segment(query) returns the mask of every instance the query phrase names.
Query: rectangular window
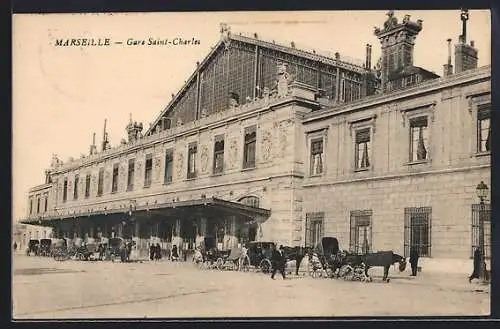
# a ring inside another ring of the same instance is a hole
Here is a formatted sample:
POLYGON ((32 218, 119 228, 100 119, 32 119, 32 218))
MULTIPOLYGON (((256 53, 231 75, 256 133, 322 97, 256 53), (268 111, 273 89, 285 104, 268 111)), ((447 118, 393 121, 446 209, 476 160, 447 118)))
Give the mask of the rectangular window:
POLYGON ((68 183, 67 179, 64 179, 63 192, 63 202, 66 202, 67 200, 67 193, 68 183))
POLYGON ((166 152, 165 161, 164 184, 168 184, 172 182, 173 172, 173 151, 172 149, 168 149, 166 152))
POLYGON ((33 211, 33 200, 31 197, 29 200, 29 214, 31 215, 33 211))
POLYGON ((196 177, 196 162, 197 148, 197 144, 195 141, 194 143, 190 143, 188 147, 188 170, 187 177, 188 179, 196 177))
POLYGON ((323 139, 318 139, 316 140, 312 140, 311 143, 311 155, 310 164, 311 168, 310 169, 311 175, 318 175, 323 173, 324 154, 323 151, 323 139))
POLYGON ((359 254, 366 254, 372 251, 372 210, 358 210, 350 212, 350 251, 359 254))
POLYGON ((484 254, 486 259, 491 259, 491 208, 490 204, 472 204, 472 243, 471 258, 475 250, 480 247, 481 243, 481 223, 483 223, 484 254))
POLYGON ((370 167, 371 149, 371 143, 370 128, 367 128, 356 131, 355 142, 355 169, 365 169, 370 167))
POLYGON ((118 189, 119 168, 119 164, 114 164, 113 166, 112 183, 112 193, 116 193, 118 189))
POLYGON ((405 208, 405 257, 410 255, 410 248, 417 248, 420 257, 431 257, 431 212, 432 208, 428 207, 409 207, 411 208, 405 208))
POLYGON ((428 124, 427 117, 423 116, 410 120, 410 162, 428 160, 428 124))
POLYGON ((145 180, 144 185, 145 187, 149 187, 151 185, 152 179, 152 154, 148 154, 146 155, 145 170, 145 180))
POLYGON ((88 198, 90 195, 90 189, 91 179, 91 175, 90 173, 86 175, 85 190, 85 198, 88 198))
POLYGON ((40 213, 40 196, 37 196, 37 213, 40 213))
POLYGON ((128 163, 128 167, 127 186, 127 191, 129 191, 133 190, 134 185, 135 167, 135 159, 129 159, 128 163))
POLYGON ((48 195, 45 195, 45 199, 44 212, 47 212, 48 208, 48 195))
POLYGON ((315 247, 321 240, 323 236, 324 212, 316 212, 312 213, 306 213, 306 236, 305 247, 315 247))
POLYGON ((79 175, 75 175, 74 182, 74 189, 73 193, 74 195, 73 196, 75 200, 78 199, 78 195, 79 175))
POLYGON ((224 136, 222 135, 218 135, 220 136, 215 136, 214 155, 214 165, 213 170, 214 174, 223 172, 224 160, 224 136))
POLYGON ((99 170, 98 179, 98 183, 97 196, 102 196, 103 192, 104 174, 104 168, 100 168, 99 170))
POLYGON ((243 168, 251 168, 255 167, 255 163, 256 141, 256 126, 251 126, 253 127, 249 127, 245 128, 244 145, 244 159, 243 168))
POLYGON ((491 110, 490 105, 479 108, 477 116, 477 152, 490 152, 491 136, 491 124, 490 126, 491 110))

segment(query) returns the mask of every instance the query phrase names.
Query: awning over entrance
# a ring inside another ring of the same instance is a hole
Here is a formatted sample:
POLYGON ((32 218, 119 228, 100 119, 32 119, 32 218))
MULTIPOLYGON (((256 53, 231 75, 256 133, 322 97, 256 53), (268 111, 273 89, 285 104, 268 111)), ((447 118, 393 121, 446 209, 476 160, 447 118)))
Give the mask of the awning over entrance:
POLYGON ((104 211, 95 211, 68 215, 48 216, 23 220, 19 223, 46 226, 55 226, 61 221, 94 217, 109 217, 132 216, 138 219, 145 218, 154 215, 162 215, 168 217, 183 217, 196 214, 202 216, 206 215, 215 216, 219 215, 222 216, 234 215, 242 218, 251 223, 260 223, 269 218, 271 211, 266 209, 250 206, 235 202, 214 198, 203 198, 201 199, 143 205, 137 206, 132 210, 126 209, 112 209, 104 211))

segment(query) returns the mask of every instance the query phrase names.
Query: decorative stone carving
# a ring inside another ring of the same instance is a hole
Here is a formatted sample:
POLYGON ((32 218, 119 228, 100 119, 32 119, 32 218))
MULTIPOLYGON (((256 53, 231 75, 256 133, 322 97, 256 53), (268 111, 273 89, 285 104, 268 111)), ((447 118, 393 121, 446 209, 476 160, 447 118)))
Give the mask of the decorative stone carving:
POLYGON ((286 150, 288 139, 287 133, 287 129, 292 123, 291 119, 287 119, 278 123, 278 136, 279 134, 278 140, 279 144, 278 149, 278 157, 284 157, 285 152, 286 150))
POLYGON ((178 118, 176 124, 176 126, 182 126, 183 124, 183 122, 181 118, 178 118))
POLYGON ((208 147, 207 145, 203 145, 201 148, 201 170, 204 174, 205 173, 207 172, 209 156, 208 155, 208 147))
POLYGON ((181 178, 182 177, 182 173, 184 161, 184 157, 183 153, 178 153, 177 156, 176 169, 177 177, 181 178))
POLYGON ((154 159, 154 180, 157 181, 160 179, 161 169, 161 159, 159 156, 154 159))
POLYGON ((54 168, 55 168, 59 167, 62 163, 61 161, 56 154, 53 154, 52 157, 51 167, 54 168))
POLYGON ((262 137, 262 157, 263 161, 267 161, 271 159, 272 155, 272 135, 271 131, 267 130, 263 132, 262 137))
POLYGON ((290 75, 287 71, 287 63, 283 63, 279 62, 277 66, 278 71, 277 88, 278 97, 283 97, 289 94, 289 85, 292 79, 290 75))
POLYGON ((229 145, 229 166, 230 168, 234 168, 236 166, 238 150, 238 143, 237 139, 232 139, 229 145))
POLYGON ((201 117, 204 118, 208 116, 208 110, 206 108, 202 108, 201 111, 201 117))

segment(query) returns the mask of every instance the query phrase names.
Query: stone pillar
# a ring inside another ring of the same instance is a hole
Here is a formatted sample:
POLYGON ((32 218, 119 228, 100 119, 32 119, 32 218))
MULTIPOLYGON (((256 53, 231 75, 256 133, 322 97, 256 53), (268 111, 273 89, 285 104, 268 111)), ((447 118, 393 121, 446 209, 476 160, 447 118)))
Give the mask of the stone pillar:
POLYGON ((172 245, 177 245, 178 249, 178 250, 182 250, 182 239, 180 236, 181 221, 179 218, 175 220, 175 223, 173 228, 172 245))
POLYGON ((135 244, 132 248, 131 255, 130 255, 132 259, 139 259, 141 254, 141 243, 139 234, 140 232, 140 223, 136 220, 134 224, 134 233, 132 239, 132 241, 136 243, 135 244))
POLYGON ((199 220, 198 233, 196 237, 196 246, 200 246, 204 240, 205 234, 206 236, 207 222, 206 224, 207 219, 205 217, 201 217, 199 220))
POLYGON ((235 216, 229 216, 226 222, 228 225, 225 229, 224 241, 224 245, 226 249, 231 249, 237 246, 237 240, 235 236, 236 223, 236 219, 235 216))

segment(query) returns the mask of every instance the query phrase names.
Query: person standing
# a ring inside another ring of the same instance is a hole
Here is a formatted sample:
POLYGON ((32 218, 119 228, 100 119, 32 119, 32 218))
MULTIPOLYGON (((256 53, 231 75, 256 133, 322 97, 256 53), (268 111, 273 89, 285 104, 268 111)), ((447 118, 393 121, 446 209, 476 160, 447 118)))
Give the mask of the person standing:
POLYGON ((157 243, 155 249, 155 257, 154 255, 155 260, 159 261, 161 258, 162 257, 161 252, 161 247, 159 243, 157 243))
POLYGON ((479 279, 480 277, 480 267, 481 257, 481 253, 479 248, 476 248, 474 252, 473 259, 473 270, 472 274, 469 277, 469 281, 470 283, 472 279, 479 279))
POLYGON ((410 260, 411 269, 412 273, 411 276, 417 276, 418 265, 419 255, 417 247, 412 247, 410 250, 410 260))
POLYGON ((155 260, 155 256, 156 248, 153 242, 152 244, 151 242, 149 250, 150 258, 151 261, 155 260))
POLYGON ((272 255, 272 263, 273 269, 271 277, 271 279, 275 279, 273 278, 278 270, 282 275, 283 279, 286 279, 285 273, 286 261, 283 251, 283 247, 284 246, 280 245, 279 249, 273 248, 272 255))

